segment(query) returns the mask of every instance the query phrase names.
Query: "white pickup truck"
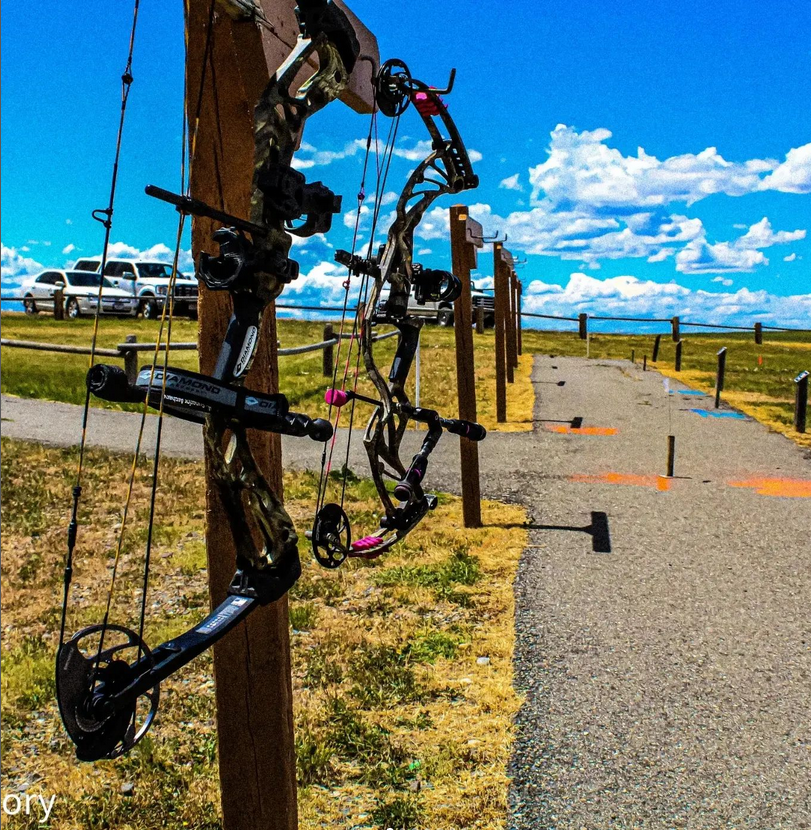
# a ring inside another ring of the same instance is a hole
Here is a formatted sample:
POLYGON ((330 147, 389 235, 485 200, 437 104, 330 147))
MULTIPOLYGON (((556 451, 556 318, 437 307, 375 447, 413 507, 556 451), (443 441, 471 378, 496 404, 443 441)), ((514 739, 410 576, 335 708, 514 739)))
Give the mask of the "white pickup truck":
MULTIPOLYGON (((453 302, 435 301, 426 301, 423 305, 417 304, 413 291, 409 298, 408 310, 409 314, 425 318, 442 326, 453 326, 454 322, 453 302)), ((491 327, 494 323, 494 301, 492 295, 489 296, 476 288, 475 284, 471 283, 471 292, 474 320, 477 307, 482 307, 484 311, 484 319, 486 327, 491 327)))
MULTIPOLYGON (((115 287, 123 290, 139 299, 138 311, 144 318, 151 319, 159 317, 166 302, 171 275, 171 266, 163 262, 126 258, 110 258, 106 264, 104 275, 115 287)), ((181 315, 186 315, 192 319, 197 318, 198 290, 198 282, 179 273, 175 284, 174 297, 174 313, 181 315)), ((78 259, 73 269, 98 272, 101 262, 101 257, 78 259)))

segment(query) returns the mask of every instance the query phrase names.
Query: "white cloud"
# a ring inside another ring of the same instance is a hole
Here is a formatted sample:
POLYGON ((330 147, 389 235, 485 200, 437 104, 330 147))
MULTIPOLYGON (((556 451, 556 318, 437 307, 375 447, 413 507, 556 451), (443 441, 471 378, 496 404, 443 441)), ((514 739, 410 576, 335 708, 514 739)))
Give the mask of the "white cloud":
POLYGON ((521 174, 517 173, 504 179, 499 183, 499 188, 510 190, 521 191, 523 188, 519 180, 521 174))
POLYGON ((630 316, 667 318, 677 314, 689 321, 736 325, 753 325, 754 321, 805 328, 811 315, 811 294, 782 297, 763 291, 751 291, 743 287, 736 292, 713 292, 690 289, 675 282, 661 283, 641 280, 629 275, 599 280, 580 272, 571 274, 566 286, 559 286, 536 280, 525 286, 523 309, 528 312, 573 317, 581 312, 604 316, 630 316))
POLYGON ((726 287, 732 286, 734 280, 718 276, 710 280, 714 283, 719 283, 726 287))
POLYGON ((791 262, 796 261, 797 257, 796 253, 792 253, 782 259, 785 262, 791 262))
POLYGON ((62 251, 63 254, 69 254, 76 250, 76 246, 74 244, 70 243, 63 248, 62 251))
POLYGON ((740 247, 763 248, 778 244, 783 244, 804 239, 806 235, 806 230, 784 231, 774 232, 768 218, 764 218, 750 227, 744 235, 734 243, 740 247))
POLYGON ((423 247, 418 250, 417 253, 418 256, 427 256, 433 254, 433 250, 431 248, 427 247, 423 247))
MULTIPOLYGON (((108 259, 119 258, 135 259, 157 261, 172 264, 174 257, 174 250, 163 243, 158 243, 148 248, 143 250, 119 241, 110 243, 108 247, 108 259)), ((191 250, 180 249, 178 263, 179 270, 184 273, 193 273, 195 268, 191 250)), ((93 258, 100 258, 102 252, 98 252, 93 258)))
POLYGON ((770 189, 793 193, 811 193, 811 142, 798 148, 791 149, 786 156, 786 160, 775 168, 773 172, 764 179, 761 184, 761 189, 765 190, 770 189))
POLYGON ((34 259, 22 256, 18 249, 2 245, 0 257, 0 272, 5 288, 18 287, 22 278, 34 275, 44 270, 45 266, 34 259))
POLYGON ((529 169, 533 200, 549 199, 554 204, 584 204, 593 207, 633 208, 656 207, 679 201, 691 204, 716 193, 736 196, 767 190, 801 193, 811 192, 811 144, 790 150, 782 164, 770 159, 754 159, 741 162, 729 162, 712 146, 696 154, 688 153, 660 160, 639 147, 635 156, 627 156, 606 144, 613 134, 607 129, 577 132, 574 128, 560 124, 552 131, 547 161, 529 169))

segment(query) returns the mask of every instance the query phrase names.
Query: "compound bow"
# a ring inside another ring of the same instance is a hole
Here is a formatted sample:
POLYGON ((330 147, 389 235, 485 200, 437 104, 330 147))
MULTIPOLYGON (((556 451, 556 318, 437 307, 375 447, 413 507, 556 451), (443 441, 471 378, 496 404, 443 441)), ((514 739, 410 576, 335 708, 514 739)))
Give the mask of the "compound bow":
MULTIPOLYGON (((216 486, 224 506, 237 551, 237 569, 226 599, 203 620, 185 633, 150 650, 143 640, 143 608, 140 633, 108 623, 109 607, 103 623, 86 628, 60 644, 56 667, 57 697, 63 722, 81 761, 117 757, 132 748, 145 735, 157 712, 160 682, 215 643, 257 607, 280 599, 301 575, 296 533, 284 506, 264 478, 250 450, 245 431, 250 428, 326 441, 333 435, 330 422, 289 411, 286 396, 245 389, 244 382, 256 350, 262 315, 286 284, 298 277, 298 264, 288 257, 293 235, 306 236, 327 231, 342 199, 319 182, 309 184, 291 165, 306 119, 340 95, 360 53, 353 27, 341 9, 328 0, 299 0, 297 11, 301 32, 293 52, 270 80, 255 110, 255 157, 250 222, 230 215, 194 199, 148 186, 147 193, 176 205, 182 215, 208 216, 225 224, 212 235, 221 249, 218 257, 201 254, 197 276, 210 290, 230 292, 233 311, 212 377, 168 366, 143 368, 133 384, 118 367, 99 364, 90 368, 86 383, 94 395, 110 401, 138 402, 204 425, 204 438, 212 458, 216 486), (294 81, 315 57, 319 66, 302 85, 294 81)), ((75 510, 70 529, 65 605, 76 533, 75 510)))
MULTIPOLYGON (((446 89, 435 89, 413 78, 404 62, 392 59, 382 66, 376 78, 376 101, 381 113, 397 120, 412 102, 430 134, 432 151, 412 172, 399 198, 387 238, 378 255, 364 257, 338 250, 335 260, 347 266, 350 274, 364 277, 351 343, 357 340, 367 373, 377 392, 377 400, 357 393, 357 373, 353 390, 346 390, 346 370, 341 390, 334 384, 325 396, 331 410, 360 400, 375 407, 365 432, 364 444, 383 511, 378 530, 354 540, 343 504, 345 489, 342 485, 340 503, 325 501, 335 433, 328 457, 325 449, 316 515, 310 536, 315 559, 325 567, 336 568, 348 557, 376 558, 408 534, 436 504, 436 497, 423 492, 422 485, 430 455, 445 430, 478 442, 487 432, 478 424, 458 419, 442 418, 436 411, 412 405, 405 387, 418 346, 422 319, 408 313, 408 300, 413 287, 416 302, 456 300, 462 290, 460 280, 450 272, 424 268, 413 262, 414 232, 429 206, 440 196, 478 187, 478 182, 463 142, 441 96, 450 93, 456 73, 453 69, 446 89), (387 379, 375 363, 373 328, 380 323, 393 325, 400 332, 397 348, 387 379), (421 447, 407 466, 400 458, 400 447, 410 421, 425 423, 429 429, 421 447), (390 289, 386 300, 381 302, 384 285, 390 289)), ((371 229, 370 252, 375 234, 371 229)))

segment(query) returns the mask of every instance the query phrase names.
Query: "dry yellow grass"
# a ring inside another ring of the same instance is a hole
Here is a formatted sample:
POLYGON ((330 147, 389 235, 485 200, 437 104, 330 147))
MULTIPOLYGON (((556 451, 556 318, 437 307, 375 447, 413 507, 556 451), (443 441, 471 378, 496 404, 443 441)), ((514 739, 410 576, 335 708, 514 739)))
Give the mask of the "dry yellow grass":
MULTIPOLYGON (((352 562, 336 572, 321 570, 302 549, 304 574, 290 595, 301 828, 502 828, 506 826, 506 773, 513 717, 519 702, 512 687, 513 577, 527 537, 521 508, 485 502, 483 529, 463 529, 460 499, 441 495, 439 506, 406 541, 372 565, 352 562)), ((213 830, 220 827, 211 656, 203 655, 162 685, 161 711, 150 735, 125 758, 91 765, 78 764, 60 724, 53 695, 52 667, 57 634, 65 528, 74 453, 4 440, 3 451, 3 774, 6 793, 27 784, 29 792, 57 796, 50 826, 68 830, 91 827, 124 830, 213 830), (121 794, 124 783, 134 784, 131 795, 121 794)), ((207 609, 201 465, 164 459, 146 638, 151 645, 199 621, 207 609)), ((94 450, 89 459, 69 631, 100 621, 128 460, 94 450)), ((118 590, 115 620, 132 626, 149 483, 146 465, 136 481, 134 518, 118 590)), ((286 475, 287 504, 299 530, 310 523, 315 479, 306 473, 286 475)), ((369 514, 374 508, 370 484, 360 480, 349 487, 349 514, 369 514)), ((35 815, 27 823, 17 818, 8 827, 38 827, 35 815)))

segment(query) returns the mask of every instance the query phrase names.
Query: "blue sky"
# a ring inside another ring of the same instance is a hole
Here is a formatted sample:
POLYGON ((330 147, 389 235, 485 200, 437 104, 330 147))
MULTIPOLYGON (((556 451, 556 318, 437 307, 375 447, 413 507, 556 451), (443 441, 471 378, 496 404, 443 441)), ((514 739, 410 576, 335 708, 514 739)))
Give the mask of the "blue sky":
MULTIPOLYGON (((746 0, 660 4, 645 2, 433 2, 388 3, 357 0, 350 6, 378 36, 382 58, 402 57, 418 78, 443 86, 451 66, 458 68, 457 85, 446 101, 474 158, 482 186, 464 198, 486 230, 509 233, 508 248, 529 261, 521 270, 527 310, 571 314, 581 311, 667 316, 676 312, 702 320, 811 325, 811 189, 811 4, 746 0)), ((9 0, 3 6, 2 79, 3 285, 11 287, 30 273, 99 252, 104 235, 89 211, 106 204, 131 12, 130 4, 94 1, 53 3, 46 15, 32 15, 28 2, 9 0)), ((180 140, 183 51, 181 2, 142 1, 113 237, 117 250, 165 256, 174 236, 175 212, 143 195, 145 183, 177 187, 180 140)), ((363 156, 356 143, 368 131, 367 119, 336 103, 308 122, 299 163, 309 179, 321 179, 344 197, 345 216, 336 218, 330 237, 296 246, 304 276, 284 294, 289 301, 334 303, 340 290, 339 269, 331 264, 331 248, 347 246, 363 156)), ((417 239, 418 259, 434 267, 448 266, 447 198, 426 216, 417 239)), ((424 129, 415 112, 403 118, 388 190, 399 191, 420 150, 424 129)), ((486 286, 491 271, 482 255, 477 280, 486 286)))

